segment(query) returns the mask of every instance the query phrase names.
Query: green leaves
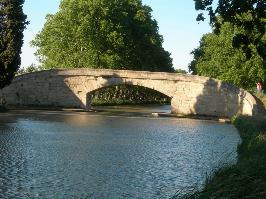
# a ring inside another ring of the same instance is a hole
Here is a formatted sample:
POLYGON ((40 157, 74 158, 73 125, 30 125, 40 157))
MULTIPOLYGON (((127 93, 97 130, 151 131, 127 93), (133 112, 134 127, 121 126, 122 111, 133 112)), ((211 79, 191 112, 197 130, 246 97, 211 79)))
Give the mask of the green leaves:
POLYGON ((195 0, 195 9, 201 12, 198 17, 199 20, 204 20, 204 16, 203 12, 207 11, 210 17, 210 22, 213 27, 213 33, 208 34, 203 37, 199 47, 192 52, 194 55, 194 59, 190 64, 189 68, 193 73, 213 77, 230 82, 247 89, 252 89, 257 81, 265 81, 266 77, 266 52, 265 48, 266 44, 266 36, 265 32, 266 26, 266 5, 265 0, 218 0, 215 6, 213 0, 195 0))
POLYGON ((232 24, 242 28, 245 33, 243 34, 236 35, 234 40, 240 45, 235 45, 236 48, 242 48, 248 57, 251 50, 248 45, 255 45, 257 49, 259 54, 265 61, 266 55, 262 48, 261 38, 265 35, 266 19, 266 4, 265 0, 218 0, 217 6, 213 5, 214 0, 194 0, 196 10, 200 11, 197 20, 203 20, 205 19, 203 11, 207 11, 210 17, 210 21, 211 25, 216 29, 213 30, 217 33, 219 33, 221 25, 226 22, 228 22, 232 24), (253 36, 254 30, 258 31, 256 37, 253 36), (219 17, 223 19, 223 22, 219 21, 219 17))
POLYGON ((21 54, 21 48, 23 44, 23 32, 28 22, 26 22, 26 15, 23 14, 22 6, 25 0, 16 0, 12 1, 8 0, 0 0, 0 89, 11 83, 12 80, 21 63, 20 52, 21 54))
MULTIPOLYGON (((265 63, 263 59, 259 54, 255 45, 253 44, 249 44, 250 54, 248 57, 245 49, 239 48, 235 48, 233 45, 236 39, 236 35, 243 34, 245 31, 243 27, 239 27, 230 23, 226 22, 221 26, 219 34, 211 33, 204 35, 200 43, 200 47, 194 50, 192 53, 194 55, 194 59, 190 65, 190 70, 200 75, 208 76, 226 81, 247 89, 252 90, 255 86, 257 81, 262 81, 266 79, 266 70, 265 63)), ((245 46, 245 45, 238 42, 238 44, 245 46)), ((254 30, 253 34, 256 34, 256 30, 254 30)))
POLYGON ((152 19, 150 7, 142 5, 141 0, 119 0, 115 1, 99 0, 62 0, 59 12, 52 16, 49 16, 42 30, 31 43, 37 48, 36 54, 45 68, 89 67, 94 68, 128 69, 137 70, 166 71, 173 71, 172 64, 172 60, 169 53, 162 48, 162 37, 158 32, 157 22, 152 19))

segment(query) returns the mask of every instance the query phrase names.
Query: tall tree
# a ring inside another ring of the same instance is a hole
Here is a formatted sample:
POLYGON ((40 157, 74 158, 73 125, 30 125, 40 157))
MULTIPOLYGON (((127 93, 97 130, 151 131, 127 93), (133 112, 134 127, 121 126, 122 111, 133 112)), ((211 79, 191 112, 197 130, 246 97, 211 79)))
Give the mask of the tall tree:
POLYGON ((247 57, 251 59, 251 55, 252 47, 250 46, 255 46, 259 54, 263 59, 265 65, 266 53, 265 43, 263 39, 265 34, 266 20, 266 0, 217 0, 218 4, 216 6, 213 0, 195 0, 195 9, 201 12, 198 16, 196 20, 203 20, 205 19, 203 11, 207 11, 209 15, 211 24, 214 28, 214 33, 219 33, 221 25, 226 22, 228 22, 236 26, 243 28, 242 31, 235 34, 233 39, 232 44, 234 48, 241 48, 245 52, 247 57), (253 32, 256 31, 256 34, 253 32))
MULTIPOLYGON (((250 89, 254 88, 254 87, 258 81, 262 81, 266 79, 266 69, 262 58, 259 54, 255 45, 250 43, 249 48, 251 49, 250 56, 247 56, 244 50, 238 48, 234 48, 232 44, 236 34, 243 31, 243 27, 239 27, 227 22, 220 26, 219 34, 215 33, 210 33, 203 36, 200 42, 200 46, 192 52, 194 59, 189 66, 190 71, 194 74, 202 75, 220 79, 234 84, 243 88, 250 89)), ((266 33, 262 39, 266 42, 266 33)))
POLYGON ((55 15, 48 15, 46 19, 47 20, 42 30, 31 43, 37 48, 36 54, 45 68, 56 68, 79 67, 102 68, 140 70, 161 71, 173 71, 172 62, 169 52, 165 51, 162 46, 163 38, 158 32, 158 27, 157 23, 152 17, 151 12, 151 8, 142 4, 140 0, 118 0, 114 1, 106 0, 61 0, 60 9, 55 15))
POLYGON ((265 81, 266 77, 266 36, 265 32, 266 26, 266 0, 260 0, 195 0, 195 9, 202 12, 198 16, 197 20, 205 20, 204 11, 207 11, 210 18, 210 23, 213 28, 213 33, 205 35, 200 42, 200 47, 193 51, 194 59, 189 66, 189 70, 196 74, 214 77, 223 80, 228 81, 244 88, 251 89, 257 81, 265 81), (215 2, 218 2, 216 6, 215 2))
POLYGON ((26 20, 26 16, 23 12, 22 5, 23 7, 24 0, 0 0, 0 89, 4 88, 6 85, 10 84, 16 72, 20 66, 21 62, 20 54, 21 52, 21 48, 23 44, 23 32, 27 24, 26 20))

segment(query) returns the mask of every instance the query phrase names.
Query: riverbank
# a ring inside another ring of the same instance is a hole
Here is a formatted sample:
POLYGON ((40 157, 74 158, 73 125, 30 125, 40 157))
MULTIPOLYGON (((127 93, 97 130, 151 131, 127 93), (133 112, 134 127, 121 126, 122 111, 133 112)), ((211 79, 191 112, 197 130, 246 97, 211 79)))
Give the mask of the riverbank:
POLYGON ((164 100, 158 101, 160 100, 154 101, 150 101, 140 100, 136 101, 128 100, 121 100, 117 99, 107 100, 102 100, 96 99, 92 101, 92 106, 111 106, 128 105, 170 105, 171 102, 169 101, 162 101, 164 100))
POLYGON ((114 116, 139 117, 162 118, 190 119, 195 120, 212 121, 222 123, 231 123, 230 119, 222 117, 215 116, 199 115, 182 115, 172 114, 170 105, 156 104, 142 104, 138 105, 134 104, 135 105, 115 105, 109 106, 105 105, 99 106, 93 106, 93 109, 89 110, 78 108, 71 108, 49 107, 8 107, 5 112, 9 110, 13 113, 19 114, 28 113, 39 113, 46 112, 50 114, 65 114, 98 115, 104 116, 104 115, 108 116, 112 115, 114 116))
POLYGON ((213 174, 215 175, 207 180, 205 187, 201 192, 197 192, 187 198, 197 198, 201 199, 212 198, 222 198, 231 199, 242 198, 240 199, 249 198, 266 198, 266 117, 261 117, 257 118, 253 117, 241 116, 233 120, 233 123, 239 131, 242 141, 238 148, 238 155, 239 155, 237 163, 235 165, 225 168, 221 169, 213 174))

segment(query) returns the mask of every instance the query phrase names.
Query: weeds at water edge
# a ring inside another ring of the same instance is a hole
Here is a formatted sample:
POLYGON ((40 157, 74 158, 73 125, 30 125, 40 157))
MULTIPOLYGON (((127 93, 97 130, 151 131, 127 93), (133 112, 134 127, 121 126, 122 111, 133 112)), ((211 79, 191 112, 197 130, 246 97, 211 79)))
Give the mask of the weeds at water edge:
POLYGON ((184 198, 187 199, 200 199, 217 198, 236 199, 261 198, 266 198, 266 116, 259 117, 255 117, 241 116, 235 118, 233 122, 239 131, 242 139, 242 143, 238 147, 238 153, 239 157, 236 165, 231 166, 223 168, 214 173, 213 177, 208 180, 207 181, 203 190, 201 191, 197 191, 184 198))

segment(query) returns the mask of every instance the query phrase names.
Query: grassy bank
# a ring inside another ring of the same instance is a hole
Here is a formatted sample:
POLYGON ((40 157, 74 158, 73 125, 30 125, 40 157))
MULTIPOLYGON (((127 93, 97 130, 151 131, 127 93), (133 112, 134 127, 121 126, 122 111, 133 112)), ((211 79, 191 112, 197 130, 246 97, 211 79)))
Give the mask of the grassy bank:
POLYGON ((238 128, 242 141, 238 148, 238 159, 237 164, 220 170, 216 172, 212 178, 208 180, 205 187, 203 191, 199 192, 188 198, 197 198, 204 199, 215 198, 234 199, 239 198, 243 199, 252 198, 257 198, 259 199, 266 198, 266 118, 264 117, 257 118, 247 117, 242 116, 237 118, 233 121, 234 125, 238 128))

